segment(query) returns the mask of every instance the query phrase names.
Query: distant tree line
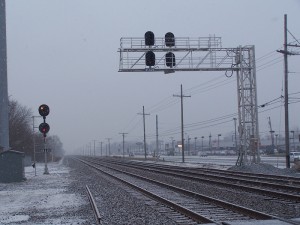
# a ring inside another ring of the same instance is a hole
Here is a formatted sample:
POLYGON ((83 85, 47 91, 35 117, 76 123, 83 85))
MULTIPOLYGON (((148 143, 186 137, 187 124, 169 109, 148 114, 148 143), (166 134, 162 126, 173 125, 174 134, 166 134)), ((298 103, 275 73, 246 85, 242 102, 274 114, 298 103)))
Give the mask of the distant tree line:
MULTIPOLYGON (((15 100, 9 99, 9 141, 10 149, 18 151, 23 152, 28 155, 33 159, 34 155, 34 143, 35 141, 36 157, 36 161, 44 161, 44 151, 43 153, 44 146, 44 142, 43 135, 35 128, 33 132, 33 115, 32 110, 20 104, 15 100)), ((60 159, 64 154, 63 145, 58 136, 54 135, 47 135, 46 141, 47 145, 47 149, 52 150, 48 154, 48 159, 56 161, 60 159)), ((35 124, 36 127, 40 124, 35 124)))

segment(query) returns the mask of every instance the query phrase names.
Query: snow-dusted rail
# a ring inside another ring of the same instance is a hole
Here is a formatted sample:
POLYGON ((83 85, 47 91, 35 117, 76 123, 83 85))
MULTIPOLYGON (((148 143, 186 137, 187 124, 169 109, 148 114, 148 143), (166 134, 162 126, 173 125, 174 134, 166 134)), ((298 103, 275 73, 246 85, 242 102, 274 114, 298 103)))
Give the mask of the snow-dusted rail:
POLYGON ((90 190, 88 186, 89 185, 86 185, 86 189, 88 194, 88 196, 93 212, 94 213, 97 224, 101 224, 101 216, 98 210, 96 203, 90 190))

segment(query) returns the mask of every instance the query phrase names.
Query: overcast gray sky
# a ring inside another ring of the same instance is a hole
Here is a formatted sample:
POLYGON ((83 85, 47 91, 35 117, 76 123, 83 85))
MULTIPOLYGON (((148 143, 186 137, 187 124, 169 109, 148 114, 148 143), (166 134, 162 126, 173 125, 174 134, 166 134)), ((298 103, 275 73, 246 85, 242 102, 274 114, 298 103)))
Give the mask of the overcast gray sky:
MULTIPOLYGON (((143 136, 142 118, 139 114, 144 104, 146 113, 150 113, 146 120, 148 140, 155 140, 155 115, 159 116, 159 132, 165 141, 169 141, 171 136, 178 141, 180 136, 180 100, 171 96, 180 92, 180 84, 183 84, 184 94, 193 96, 184 100, 185 123, 189 124, 206 121, 237 112, 237 95, 235 75, 226 79, 224 72, 179 72, 167 75, 160 73, 118 73, 119 56, 118 51, 121 37, 143 37, 145 32, 149 30, 153 31, 156 37, 162 37, 168 32, 173 32, 176 37, 206 37, 213 34, 222 38, 222 47, 236 47, 240 45, 256 45, 258 104, 266 103, 283 95, 283 56, 275 51, 283 46, 283 22, 284 14, 288 14, 288 29, 300 42, 300 0, 294 0, 200 0, 154 0, 150 1, 140 0, 113 0, 107 1, 87 0, 6 0, 7 21, 8 73, 9 96, 32 109, 37 116, 37 107, 43 103, 49 104, 51 112, 47 120, 51 127, 50 135, 59 135, 67 152, 84 146, 93 140, 105 141, 109 137, 116 141, 122 141, 119 132, 129 132, 125 140, 141 141, 143 136), (176 129, 174 134, 165 131, 176 129)), ((267 117, 271 116, 273 128, 276 133, 284 131, 284 112, 282 107, 273 108, 281 104, 267 106, 268 111, 259 113, 259 127, 262 136, 268 133, 267 117)), ((209 122, 208 127, 196 126, 185 132, 191 137, 208 136, 210 132, 215 138, 219 132, 224 135, 234 131, 234 123, 226 118, 220 126, 209 122)), ((300 56, 290 56, 289 60, 290 82, 289 93, 300 92, 300 56)), ((290 129, 298 129, 300 122, 299 111, 300 103, 290 104, 290 129)), ((289 42, 296 41, 289 34, 289 42)), ((299 98, 300 94, 296 94, 292 97, 299 98)))

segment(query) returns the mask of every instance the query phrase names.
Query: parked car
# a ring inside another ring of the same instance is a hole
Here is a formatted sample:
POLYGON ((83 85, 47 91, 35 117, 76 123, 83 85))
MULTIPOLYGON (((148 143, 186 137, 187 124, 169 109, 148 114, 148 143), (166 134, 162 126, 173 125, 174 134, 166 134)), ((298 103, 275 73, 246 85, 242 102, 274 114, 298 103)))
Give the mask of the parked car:
POLYGON ((300 152, 290 152, 290 161, 292 162, 300 160, 300 152))

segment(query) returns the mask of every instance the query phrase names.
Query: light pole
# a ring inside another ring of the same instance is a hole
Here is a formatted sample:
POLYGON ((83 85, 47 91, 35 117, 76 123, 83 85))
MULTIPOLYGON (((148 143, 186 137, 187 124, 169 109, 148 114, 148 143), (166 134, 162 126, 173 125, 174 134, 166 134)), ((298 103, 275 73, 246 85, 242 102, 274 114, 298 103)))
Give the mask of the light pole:
POLYGON ((196 143, 197 137, 194 137, 195 141, 195 144, 194 149, 196 155, 197 153, 196 146, 197 148, 196 143))
POLYGON ((211 153, 212 148, 211 150, 211 137, 212 137, 210 133, 209 138, 209 150, 211 153))
POLYGON ((122 147, 123 153, 123 159, 125 156, 124 146, 125 144, 125 135, 129 133, 123 133, 125 132, 121 133, 118 133, 122 135, 123 139, 123 149, 122 147))
POLYGON ((219 138, 221 135, 222 134, 218 134, 218 150, 220 150, 219 142, 219 138))
POLYGON ((203 142, 204 136, 200 137, 202 138, 202 154, 204 151, 203 146, 203 142))

